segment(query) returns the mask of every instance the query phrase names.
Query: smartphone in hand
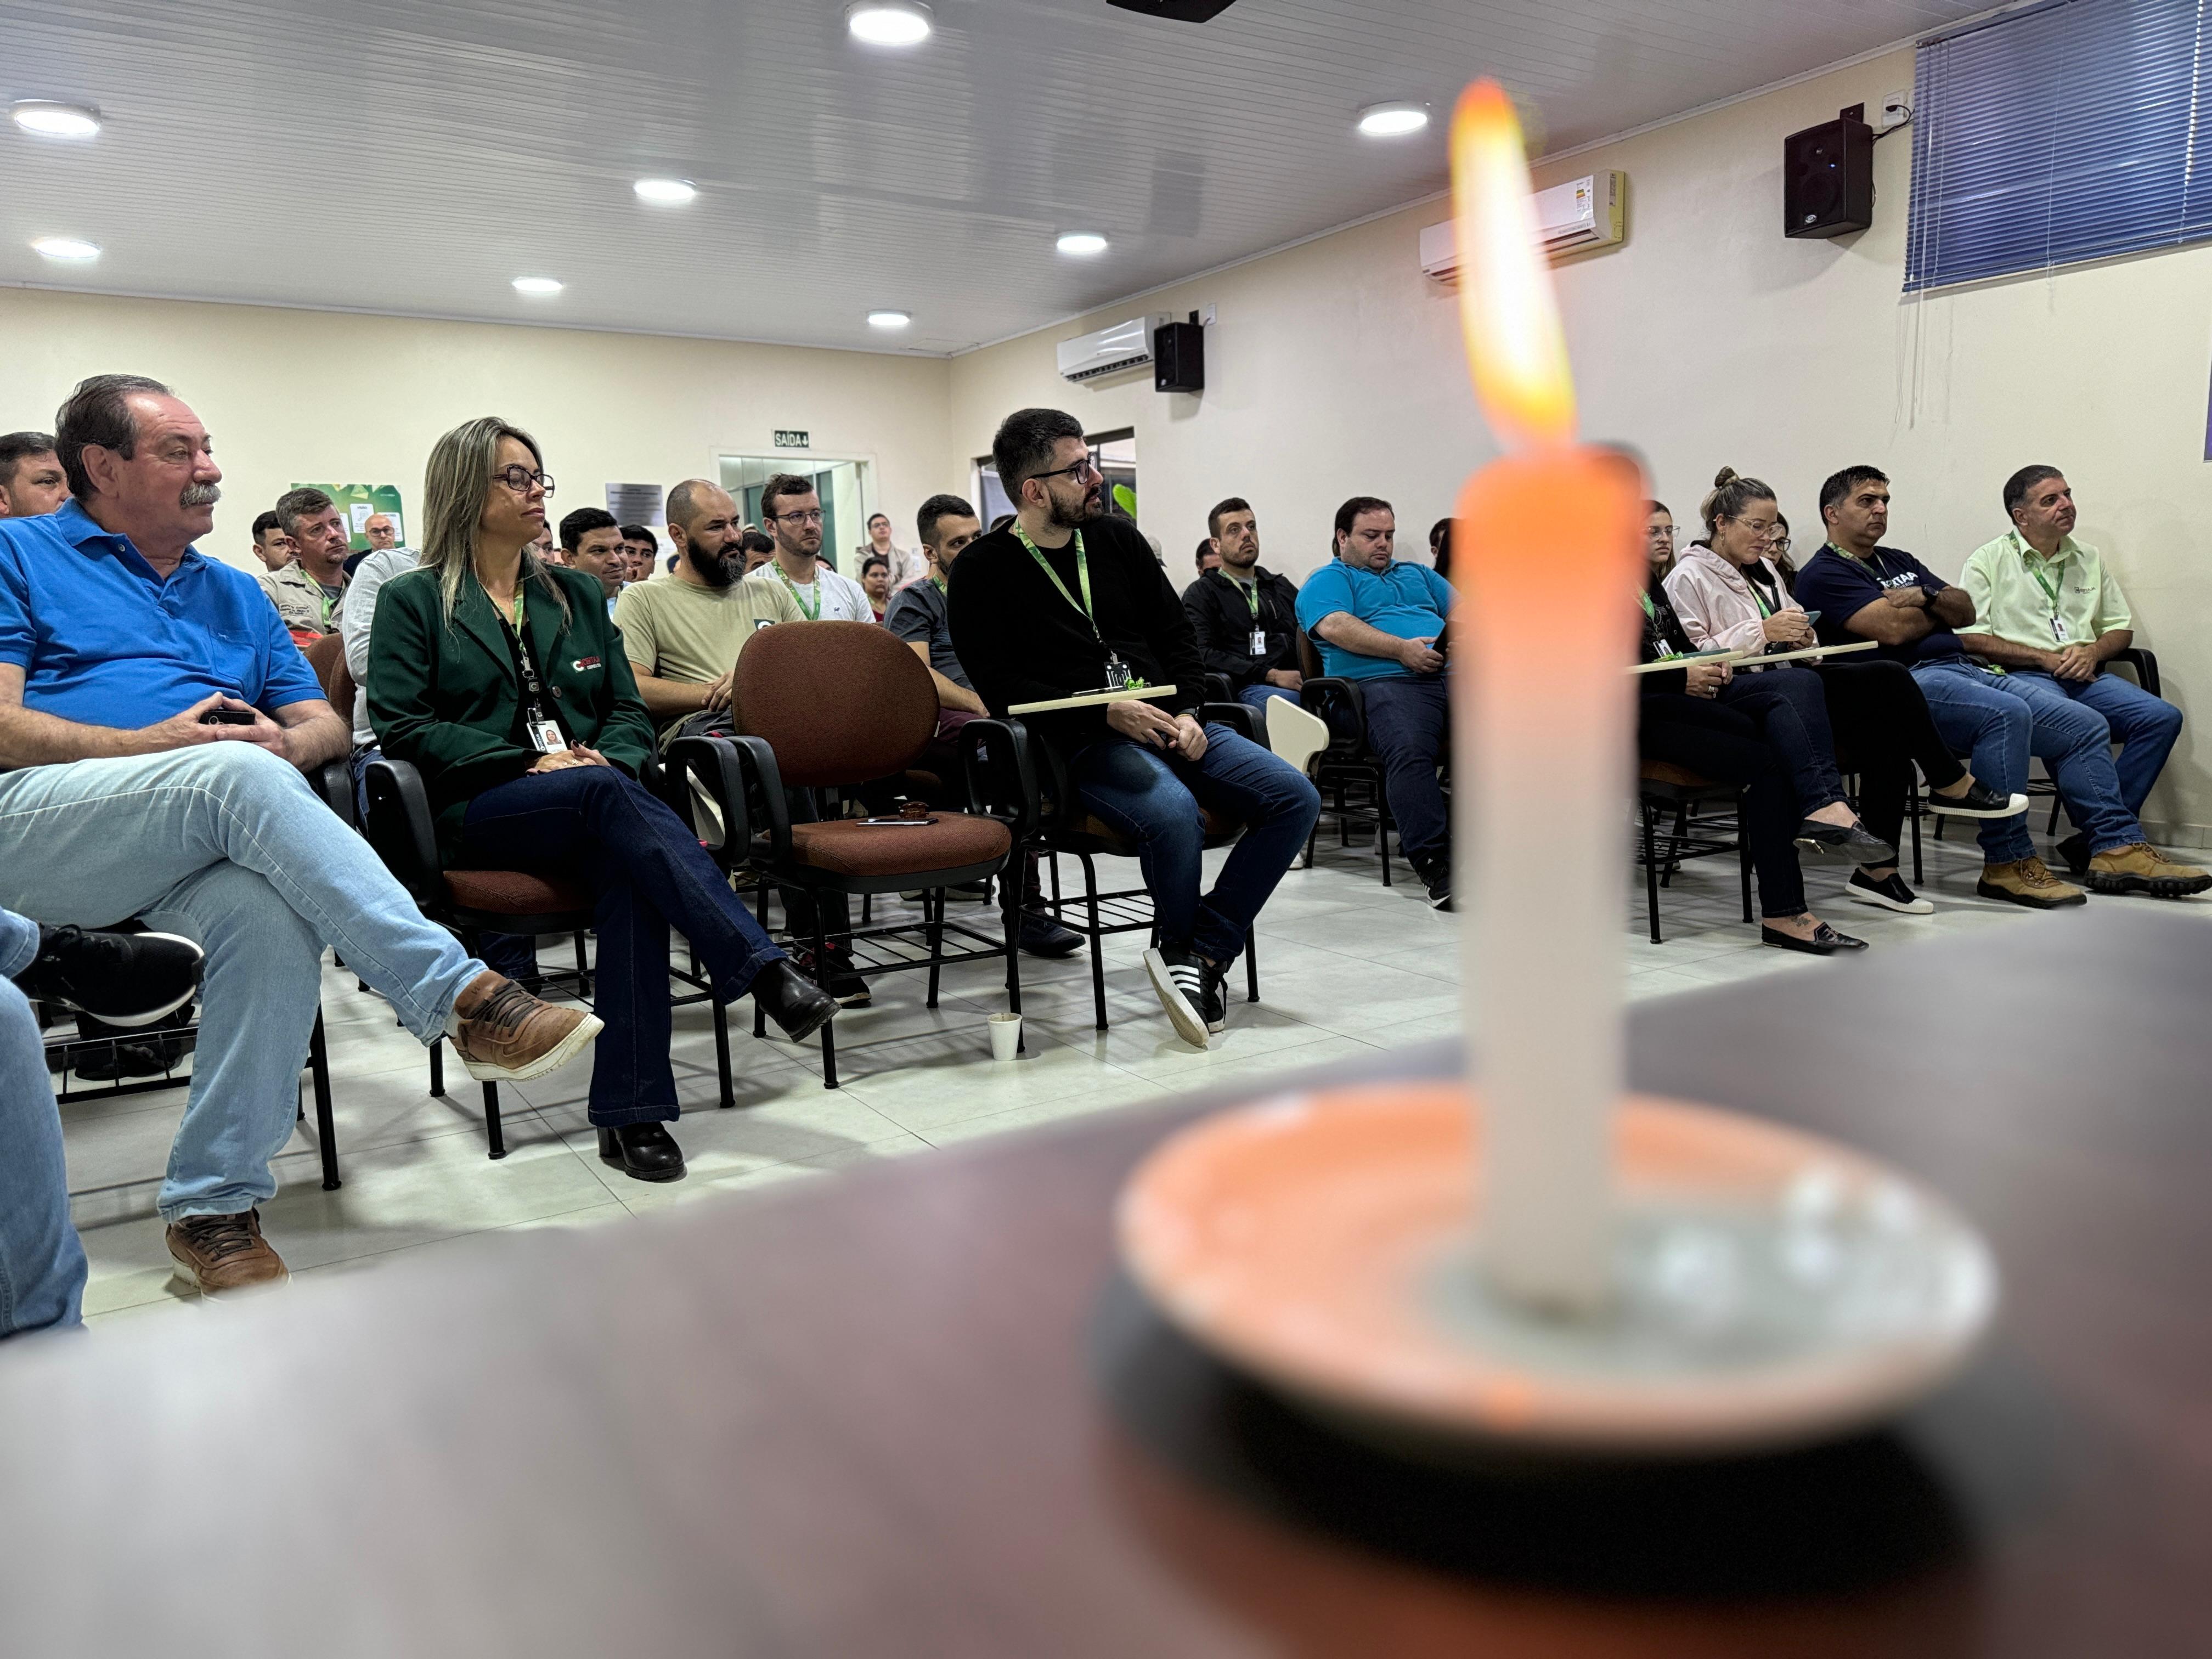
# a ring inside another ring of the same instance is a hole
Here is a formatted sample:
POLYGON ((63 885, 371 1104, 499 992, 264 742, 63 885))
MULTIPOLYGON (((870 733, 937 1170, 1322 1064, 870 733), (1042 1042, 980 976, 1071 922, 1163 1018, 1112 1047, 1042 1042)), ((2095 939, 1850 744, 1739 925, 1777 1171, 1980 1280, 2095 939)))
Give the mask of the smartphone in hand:
POLYGON ((202 714, 199 724, 250 727, 255 724, 255 716, 251 711, 216 708, 202 714))

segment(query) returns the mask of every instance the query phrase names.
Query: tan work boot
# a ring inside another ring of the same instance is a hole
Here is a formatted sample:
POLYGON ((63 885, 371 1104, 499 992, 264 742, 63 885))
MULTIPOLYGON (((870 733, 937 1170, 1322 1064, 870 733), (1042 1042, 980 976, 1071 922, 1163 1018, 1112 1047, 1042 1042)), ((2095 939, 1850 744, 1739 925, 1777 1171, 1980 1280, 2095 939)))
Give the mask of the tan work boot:
POLYGON ((2136 893, 2160 897, 2181 897, 2212 889, 2212 872, 2168 859, 2161 851, 2142 842, 2096 854, 2090 859, 2084 878, 2091 889, 2098 893, 2121 895, 2136 893))
POLYGON ((282 1284, 290 1276, 285 1264, 262 1237, 258 1208, 237 1214, 188 1216, 167 1225, 166 1244, 182 1276, 189 1278, 203 1296, 216 1297, 264 1285, 282 1284))
POLYGON ((455 1000, 452 1042, 471 1077, 485 1081, 523 1081, 550 1073, 580 1053, 603 1030, 603 1023, 586 1009, 547 1004, 498 973, 487 971, 465 987, 455 1000))
POLYGON ((1985 865, 1977 885, 1977 895, 2042 910, 2086 903, 2087 896, 2082 890, 2056 878, 2039 857, 2032 855, 2021 860, 1985 865))

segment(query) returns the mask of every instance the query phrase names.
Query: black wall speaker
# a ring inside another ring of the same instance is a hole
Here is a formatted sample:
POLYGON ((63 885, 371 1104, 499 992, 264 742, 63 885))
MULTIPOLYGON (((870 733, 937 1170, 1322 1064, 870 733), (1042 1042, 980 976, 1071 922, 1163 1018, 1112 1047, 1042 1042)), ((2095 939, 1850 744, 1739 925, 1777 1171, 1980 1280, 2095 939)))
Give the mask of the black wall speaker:
POLYGON ((1154 331, 1153 346, 1157 391, 1170 392, 1201 392, 1205 386, 1204 327, 1195 321, 1164 324, 1154 331))
POLYGON ((1826 238, 1865 229, 1872 223, 1875 191, 1873 175, 1874 130, 1863 120, 1842 118, 1791 134, 1784 141, 1784 234, 1793 237, 1826 238))
POLYGON ((1109 4, 1141 14, 1170 20, 1200 23, 1206 22, 1234 3, 1234 0, 1109 0, 1109 4))

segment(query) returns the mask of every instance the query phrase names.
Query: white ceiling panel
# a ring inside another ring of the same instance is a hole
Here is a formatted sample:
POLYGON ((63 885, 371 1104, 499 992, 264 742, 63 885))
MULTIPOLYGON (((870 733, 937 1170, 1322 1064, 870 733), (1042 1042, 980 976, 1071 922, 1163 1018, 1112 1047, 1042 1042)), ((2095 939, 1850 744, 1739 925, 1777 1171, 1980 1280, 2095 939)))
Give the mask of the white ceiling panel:
POLYGON ((1243 0, 1208 26, 1164 23, 1090 0, 938 0, 933 38, 910 52, 865 47, 845 35, 842 0, 0 0, 0 101, 34 96, 98 104, 106 128, 88 143, 34 138, 0 122, 0 283, 940 353, 1011 334, 1433 191, 1445 181, 1443 116, 1468 78, 1493 73, 1535 110, 1551 149, 1645 124, 1984 9, 1982 0, 1243 0), (1361 106, 1405 98, 1431 103, 1438 118, 1410 140, 1365 141, 1352 131, 1361 106), (702 190, 690 207, 656 210, 634 199, 634 179, 684 176, 702 190), (56 266, 27 246, 45 235, 84 237, 105 249, 96 265, 56 266), (1085 261, 1054 252, 1064 229, 1103 231, 1110 251, 1085 261), (520 275, 551 275, 567 285, 555 299, 526 300, 509 286, 520 275), (895 337, 866 326, 867 311, 907 310, 915 324, 895 337))

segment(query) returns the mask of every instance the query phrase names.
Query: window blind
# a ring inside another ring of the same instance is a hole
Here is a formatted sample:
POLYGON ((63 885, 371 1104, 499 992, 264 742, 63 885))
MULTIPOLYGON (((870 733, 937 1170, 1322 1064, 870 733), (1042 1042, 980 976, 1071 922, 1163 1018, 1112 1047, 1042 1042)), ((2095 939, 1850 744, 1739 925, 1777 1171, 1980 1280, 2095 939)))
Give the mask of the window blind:
POLYGON ((1908 290, 1966 283, 2190 242, 2212 235, 2212 0, 2048 0, 1923 40, 1917 52, 1913 166, 1905 283, 1908 290))

